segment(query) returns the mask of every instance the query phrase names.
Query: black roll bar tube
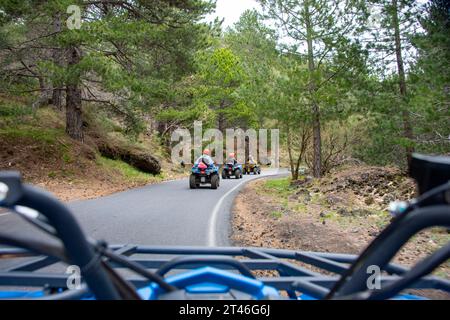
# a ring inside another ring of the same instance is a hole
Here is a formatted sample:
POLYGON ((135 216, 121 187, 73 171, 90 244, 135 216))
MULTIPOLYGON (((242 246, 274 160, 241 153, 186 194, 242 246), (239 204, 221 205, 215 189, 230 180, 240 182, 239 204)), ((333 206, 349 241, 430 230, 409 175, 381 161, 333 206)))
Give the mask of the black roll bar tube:
POLYGON ((50 194, 38 188, 23 184, 22 185, 20 172, 5 172, 0 174, 0 183, 2 183, 2 194, 0 198, 0 205, 11 208, 17 205, 28 207, 37 211, 46 217, 57 233, 64 245, 70 262, 79 267, 83 277, 97 299, 108 300, 116 300, 121 298, 114 287, 106 272, 101 265, 101 257, 88 242, 84 233, 71 212, 66 206, 50 194))
POLYGON ((433 227, 450 227, 450 206, 442 205, 437 205, 418 209, 411 212, 404 216, 402 220, 397 224, 395 232, 390 233, 384 240, 382 244, 379 244, 373 248, 371 254, 361 261, 355 263, 358 264, 355 269, 349 280, 343 284, 337 292, 336 297, 348 295, 360 291, 365 291, 368 277, 371 276, 367 272, 369 266, 377 266, 382 270, 392 259, 395 255, 406 243, 412 236, 425 229, 433 227))

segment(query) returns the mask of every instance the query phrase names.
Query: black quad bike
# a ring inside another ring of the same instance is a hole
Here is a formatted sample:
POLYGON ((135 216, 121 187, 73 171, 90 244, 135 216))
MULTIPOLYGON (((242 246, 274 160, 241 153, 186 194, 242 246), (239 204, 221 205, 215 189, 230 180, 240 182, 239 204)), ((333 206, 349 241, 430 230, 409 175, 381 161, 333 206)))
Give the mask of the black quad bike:
POLYGON ((225 179, 229 179, 234 176, 236 179, 240 179, 244 176, 242 175, 243 171, 243 166, 240 164, 230 162, 225 164, 224 165, 222 171, 222 178, 225 179))

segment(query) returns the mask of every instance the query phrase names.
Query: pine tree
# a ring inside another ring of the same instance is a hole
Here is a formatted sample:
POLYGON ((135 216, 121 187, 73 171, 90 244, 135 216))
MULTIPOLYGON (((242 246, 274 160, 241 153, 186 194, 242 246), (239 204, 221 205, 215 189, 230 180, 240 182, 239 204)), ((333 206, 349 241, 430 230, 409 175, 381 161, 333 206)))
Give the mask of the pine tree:
POLYGON ((369 2, 372 9, 379 18, 372 31, 372 38, 369 40, 370 46, 375 52, 373 63, 381 69, 384 77, 389 74, 391 64, 396 66, 393 72, 397 78, 398 86, 398 97, 397 102, 393 105, 401 116, 403 129, 402 136, 402 144, 404 148, 404 162, 409 165, 414 148, 414 135, 409 102, 410 96, 408 91, 407 76, 407 69, 411 66, 412 59, 405 60, 405 56, 411 56, 411 44, 409 40, 411 33, 413 33, 417 27, 417 21, 416 16, 418 7, 414 0, 373 0, 369 2))
MULTIPOLYGON (((83 129, 83 100, 109 104, 132 120, 132 110, 138 106, 143 106, 144 97, 151 101, 164 95, 163 87, 178 79, 185 73, 190 72, 196 48, 200 47, 208 28, 199 21, 214 8, 214 2, 193 0, 179 1, 81 1, 63 0, 35 1, 23 1, 19 6, 15 0, 3 0, 0 4, 0 12, 4 12, 4 20, 8 21, 7 27, 20 29, 24 41, 14 41, 6 48, 12 56, 12 62, 9 66, 24 62, 13 57, 27 56, 27 62, 23 63, 26 73, 38 79, 41 93, 49 96, 48 101, 58 105, 62 88, 66 96, 66 131, 69 136, 80 141, 84 140, 83 129), (80 27, 70 28, 65 22, 77 17, 67 13, 67 9, 72 6, 80 10, 80 27), (93 80, 104 91, 113 93, 115 99, 101 99, 91 90, 93 80), (120 100, 121 106, 117 106, 114 100, 120 100), (52 82, 54 90, 49 87, 52 82)), ((17 72, 12 72, 10 77, 17 77, 17 72)))
POLYGON ((328 59, 334 55, 337 49, 351 37, 356 37, 361 30, 358 25, 366 18, 363 3, 359 1, 340 1, 318 0, 288 1, 270 0, 260 0, 267 19, 274 21, 279 28, 285 31, 284 36, 288 38, 295 43, 290 49, 291 53, 299 54, 307 60, 309 79, 308 89, 309 97, 309 103, 312 116, 313 144, 313 173, 315 177, 322 177, 322 151, 321 120, 323 111, 319 103, 318 90, 322 83, 320 79, 321 71, 328 59))

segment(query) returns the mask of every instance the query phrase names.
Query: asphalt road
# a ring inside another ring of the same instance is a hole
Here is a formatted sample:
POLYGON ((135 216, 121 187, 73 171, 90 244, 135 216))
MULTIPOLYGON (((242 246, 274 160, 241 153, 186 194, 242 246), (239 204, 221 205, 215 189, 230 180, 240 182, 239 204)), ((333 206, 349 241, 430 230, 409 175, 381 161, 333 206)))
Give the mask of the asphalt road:
MULTIPOLYGON (((259 177, 282 174, 281 170, 267 169, 259 176, 246 176, 239 180, 232 179, 222 180, 219 189, 213 190, 207 187, 191 190, 187 179, 172 181, 143 187, 92 200, 72 202, 68 204, 87 235, 95 239, 102 239, 111 244, 170 245, 221 246, 229 246, 230 217, 233 201, 240 189, 249 181, 259 177)), ((0 231, 9 233, 22 234, 28 237, 41 237, 35 230, 22 220, 13 214, 0 214, 0 231)))

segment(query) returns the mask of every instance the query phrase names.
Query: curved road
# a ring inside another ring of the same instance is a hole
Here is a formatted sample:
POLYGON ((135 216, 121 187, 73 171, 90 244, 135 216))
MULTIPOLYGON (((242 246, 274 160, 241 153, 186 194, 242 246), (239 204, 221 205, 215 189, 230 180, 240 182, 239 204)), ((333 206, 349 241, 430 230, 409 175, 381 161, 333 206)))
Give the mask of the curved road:
MULTIPOLYGON (((232 205, 234 198, 246 182, 264 176, 277 175, 284 172, 272 169, 267 169, 259 176, 245 176, 240 180, 231 179, 227 180, 222 180, 219 189, 213 190, 206 187, 190 191, 187 179, 172 181, 138 188, 91 200, 72 202, 68 204, 85 231, 87 235, 95 239, 102 239, 112 244, 169 245, 222 246, 229 245, 230 218, 232 205)), ((0 214, 0 230, 16 234, 21 233, 28 236, 35 231, 22 220, 13 214, 0 214)))

